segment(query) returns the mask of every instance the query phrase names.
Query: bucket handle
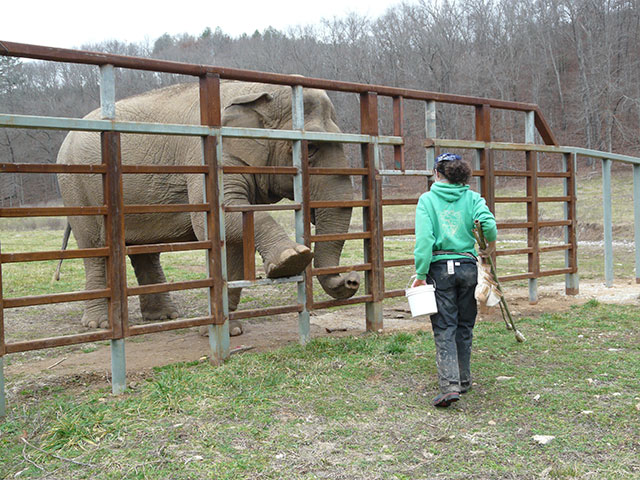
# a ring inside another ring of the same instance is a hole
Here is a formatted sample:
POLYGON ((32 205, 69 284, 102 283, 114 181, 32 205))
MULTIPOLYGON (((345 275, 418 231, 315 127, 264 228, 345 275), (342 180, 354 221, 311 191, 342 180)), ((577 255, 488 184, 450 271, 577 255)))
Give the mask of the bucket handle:
MULTIPOLYGON (((406 290, 411 287, 412 283, 413 283, 413 279, 417 278, 417 274, 415 274, 411 276, 408 284, 406 288, 404 289, 406 290)), ((435 291, 436 289, 436 283, 434 279, 427 274, 427 279, 431 281, 434 288, 435 291)))

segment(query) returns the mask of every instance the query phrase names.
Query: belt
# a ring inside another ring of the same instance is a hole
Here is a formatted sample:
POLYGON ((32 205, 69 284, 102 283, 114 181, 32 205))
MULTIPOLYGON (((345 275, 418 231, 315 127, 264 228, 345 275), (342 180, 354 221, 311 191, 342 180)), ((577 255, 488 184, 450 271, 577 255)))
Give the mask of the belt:
POLYGON ((472 254, 468 252, 459 252, 447 251, 437 250, 439 251, 434 251, 432 252, 433 256, 446 255, 458 255, 466 257, 475 260, 473 261, 477 261, 477 257, 472 254))

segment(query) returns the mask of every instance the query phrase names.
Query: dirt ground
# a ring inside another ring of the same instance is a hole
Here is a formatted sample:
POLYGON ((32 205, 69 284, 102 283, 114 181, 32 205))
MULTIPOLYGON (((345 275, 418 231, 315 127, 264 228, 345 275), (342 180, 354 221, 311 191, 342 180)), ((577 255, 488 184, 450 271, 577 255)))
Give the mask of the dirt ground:
MULTIPOLYGON (((62 386, 66 388, 80 388, 106 386, 110 379, 110 350, 108 342, 99 342, 94 344, 15 354, 5 357, 6 388, 9 400, 20 392, 27 390, 35 392, 51 386, 62 386)), ((200 335, 197 328, 134 337, 126 341, 126 356, 127 378, 132 385, 151 374, 153 367, 180 362, 204 360, 210 352, 207 338, 200 335)), ((592 299, 605 303, 640 304, 640 285, 630 282, 618 282, 613 288, 606 288, 602 283, 590 284, 581 282, 579 296, 564 296, 564 283, 538 287, 539 302, 530 305, 527 288, 507 287, 507 300, 515 318, 533 316, 543 313, 563 311, 576 304, 582 304, 592 299)), ((297 315, 291 314, 244 321, 245 334, 231 338, 231 350, 249 346, 251 351, 265 351, 298 341, 297 315)), ((348 308, 330 311, 312 312, 311 337, 330 336, 359 335, 365 334, 365 313, 364 304, 348 308)), ((384 308, 384 333, 430 329, 429 320, 423 316, 412 320, 406 301, 401 298, 392 303, 387 301, 384 308)), ((479 321, 502 321, 499 311, 495 308, 479 314, 479 321)))

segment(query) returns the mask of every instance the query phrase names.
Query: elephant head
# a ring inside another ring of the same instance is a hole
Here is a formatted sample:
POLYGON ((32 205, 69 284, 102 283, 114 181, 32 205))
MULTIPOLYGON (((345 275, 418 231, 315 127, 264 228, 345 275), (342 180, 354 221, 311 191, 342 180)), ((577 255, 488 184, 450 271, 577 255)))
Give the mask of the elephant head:
MULTIPOLYGON (((249 88, 245 86, 240 95, 231 95, 225 103, 222 119, 223 126, 249 128, 292 129, 291 87, 252 84, 249 88)), ((225 177, 225 201, 243 203, 274 203, 283 198, 293 199, 293 178, 289 175, 234 175, 225 177)), ((292 162, 292 142, 256 139, 238 139, 226 137, 223 145, 224 163, 234 165, 269 166, 290 166, 292 162)), ((327 94, 321 90, 304 89, 305 131, 339 132, 334 107, 327 94)), ((349 175, 313 175, 310 179, 310 196, 312 201, 348 201, 353 199, 353 191, 349 175)), ((315 225, 317 234, 347 233, 351 217, 351 207, 338 208, 323 208, 312 211, 312 221, 315 225)), ((310 166, 330 168, 347 167, 348 163, 341 144, 330 142, 308 143, 308 160, 310 166)), ((318 276, 324 290, 332 297, 342 299, 351 297, 359 289, 360 277, 355 271, 344 275, 336 274, 318 276)), ((316 242, 314 254, 314 266, 318 268, 338 265, 344 241, 316 242)), ((260 250, 258 235, 261 235, 256 220, 256 244, 260 250)))

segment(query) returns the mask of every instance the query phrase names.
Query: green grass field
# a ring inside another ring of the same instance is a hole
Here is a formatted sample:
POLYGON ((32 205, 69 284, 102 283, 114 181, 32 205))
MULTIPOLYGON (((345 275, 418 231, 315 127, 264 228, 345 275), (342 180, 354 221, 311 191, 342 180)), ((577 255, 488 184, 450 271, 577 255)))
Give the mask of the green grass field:
POLYGON ((481 322, 476 329, 473 364, 474 388, 446 411, 428 405, 436 387, 433 339, 429 333, 314 339, 308 346, 292 346, 265 353, 248 353, 233 357, 218 369, 203 363, 171 365, 160 369, 122 396, 112 397, 107 389, 77 389, 72 392, 54 387, 41 392, 23 391, 19 402, 0 425, 0 478, 196 479, 416 479, 420 478, 475 479, 593 478, 617 480, 638 478, 640 474, 639 451, 640 314, 637 308, 605 305, 593 301, 564 313, 519 320, 529 340, 519 345, 501 323, 481 322), (547 446, 536 443, 534 434, 556 437, 547 446))

